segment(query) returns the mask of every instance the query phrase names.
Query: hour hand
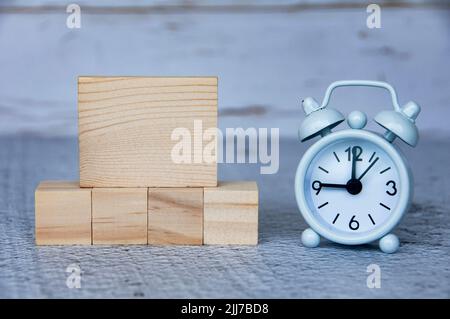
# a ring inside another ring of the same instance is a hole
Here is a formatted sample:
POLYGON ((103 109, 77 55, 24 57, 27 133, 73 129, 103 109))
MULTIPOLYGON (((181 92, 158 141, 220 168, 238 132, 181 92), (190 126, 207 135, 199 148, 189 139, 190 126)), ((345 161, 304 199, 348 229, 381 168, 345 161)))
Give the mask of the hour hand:
POLYGON ((342 184, 326 183, 321 183, 322 188, 323 187, 338 188, 346 188, 347 186, 346 184, 342 184))
POLYGON ((312 187, 316 192, 316 195, 319 194, 322 188, 322 187, 333 188, 339 188, 346 189, 348 185, 344 184, 325 183, 323 183, 317 180, 313 182, 312 187))

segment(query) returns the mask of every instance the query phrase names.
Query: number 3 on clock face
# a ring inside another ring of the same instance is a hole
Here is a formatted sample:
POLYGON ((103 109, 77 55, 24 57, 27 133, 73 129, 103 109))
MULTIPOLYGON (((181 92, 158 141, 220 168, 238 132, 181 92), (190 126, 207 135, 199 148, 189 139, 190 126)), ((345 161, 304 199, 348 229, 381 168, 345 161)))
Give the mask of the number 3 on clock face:
POLYGON ((300 209, 307 221, 317 232, 334 241, 349 244, 361 244, 381 237, 395 226, 405 211, 410 198, 410 189, 411 185, 409 174, 402 158, 393 146, 383 141, 380 137, 368 132, 350 133, 344 132, 333 137, 327 136, 317 143, 306 153, 299 166, 296 178, 296 194, 300 209))

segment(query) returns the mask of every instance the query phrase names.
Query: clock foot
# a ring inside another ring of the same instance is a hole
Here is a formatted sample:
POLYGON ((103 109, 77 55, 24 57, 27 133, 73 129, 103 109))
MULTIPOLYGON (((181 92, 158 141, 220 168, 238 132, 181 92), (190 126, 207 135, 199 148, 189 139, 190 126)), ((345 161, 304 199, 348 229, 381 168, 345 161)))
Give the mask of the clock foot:
POLYGON ((385 253, 393 253, 397 251, 400 245, 400 244, 399 240, 397 236, 393 234, 389 234, 380 239, 379 244, 380 250, 384 252, 385 253))
POLYGON ((307 229, 303 231, 301 238, 302 242, 305 247, 312 248, 319 246, 320 242, 320 237, 315 231, 310 228, 307 228, 307 229))

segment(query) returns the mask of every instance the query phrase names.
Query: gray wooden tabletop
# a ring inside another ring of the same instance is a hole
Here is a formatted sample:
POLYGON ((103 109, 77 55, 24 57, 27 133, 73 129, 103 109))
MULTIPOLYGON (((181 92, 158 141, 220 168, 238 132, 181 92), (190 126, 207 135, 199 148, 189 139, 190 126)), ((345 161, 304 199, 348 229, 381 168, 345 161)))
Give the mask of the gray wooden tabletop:
POLYGON ((34 190, 39 181, 45 179, 78 179, 77 138, 45 138, 23 135, 0 138, 0 297, 76 298, 125 297, 166 298, 309 298, 314 297, 387 298, 450 297, 450 213, 449 209, 450 177, 448 166, 450 156, 448 139, 425 136, 416 149, 405 149, 415 175, 415 197, 412 207, 396 231, 402 242, 399 252, 391 255, 381 253, 375 244, 351 248, 324 241, 318 249, 307 249, 300 244, 300 233, 306 226, 297 209, 293 191, 293 178, 298 160, 308 145, 303 145, 292 139, 281 140, 279 174, 260 176, 258 164, 233 164, 219 165, 220 179, 256 179, 260 188, 260 244, 255 247, 220 247, 216 246, 188 247, 114 246, 68 247, 36 247, 34 243, 34 190), (81 269, 81 289, 68 289, 66 267, 76 263, 81 269), (367 266, 377 263, 381 270, 381 289, 367 288, 367 266))

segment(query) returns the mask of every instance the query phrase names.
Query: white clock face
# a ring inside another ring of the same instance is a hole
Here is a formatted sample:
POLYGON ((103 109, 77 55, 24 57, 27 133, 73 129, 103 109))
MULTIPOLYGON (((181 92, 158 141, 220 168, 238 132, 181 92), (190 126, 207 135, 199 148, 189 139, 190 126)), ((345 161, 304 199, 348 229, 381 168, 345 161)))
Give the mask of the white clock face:
POLYGON ((358 138, 353 138, 342 140, 328 145, 313 158, 306 172, 304 189, 306 202, 317 221, 332 231, 339 231, 348 234, 359 234, 372 231, 384 225, 390 218, 400 199, 401 187, 398 169, 393 161, 384 150, 377 145, 367 140, 358 138))

